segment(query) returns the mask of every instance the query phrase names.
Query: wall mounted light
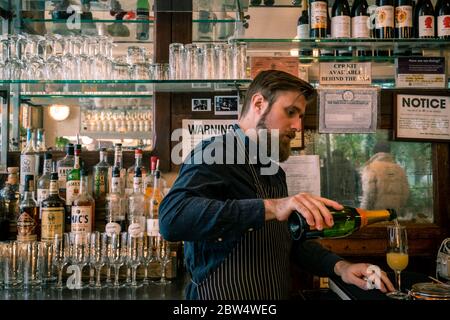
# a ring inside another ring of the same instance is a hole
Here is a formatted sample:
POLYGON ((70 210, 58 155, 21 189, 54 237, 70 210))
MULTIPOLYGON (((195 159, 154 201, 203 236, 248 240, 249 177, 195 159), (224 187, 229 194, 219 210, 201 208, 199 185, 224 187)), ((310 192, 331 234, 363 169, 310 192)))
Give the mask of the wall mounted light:
POLYGON ((52 118, 57 121, 61 121, 65 120, 69 117, 70 113, 70 107, 66 105, 62 105, 54 104, 49 107, 49 113, 52 118))

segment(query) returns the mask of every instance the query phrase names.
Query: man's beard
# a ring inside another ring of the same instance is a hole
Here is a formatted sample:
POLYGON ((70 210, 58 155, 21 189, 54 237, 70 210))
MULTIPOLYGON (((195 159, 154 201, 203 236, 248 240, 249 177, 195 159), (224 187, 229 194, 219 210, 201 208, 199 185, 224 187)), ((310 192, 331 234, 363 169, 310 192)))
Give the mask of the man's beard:
MULTIPOLYGON (((278 162, 282 162, 286 161, 289 157, 291 153, 291 149, 290 142, 295 136, 295 132, 290 132, 286 135, 291 139, 286 141, 283 134, 279 130, 277 134, 278 136, 278 162)), ((260 129, 266 129, 267 135, 266 141, 262 143, 266 143, 266 147, 267 153, 271 150, 272 134, 272 130, 267 127, 266 122, 266 115, 264 114, 258 122, 256 128, 259 132, 260 129)), ((271 156, 271 158, 275 158, 276 155, 267 154, 267 156, 271 156)), ((261 143, 261 141, 258 142, 261 143)))

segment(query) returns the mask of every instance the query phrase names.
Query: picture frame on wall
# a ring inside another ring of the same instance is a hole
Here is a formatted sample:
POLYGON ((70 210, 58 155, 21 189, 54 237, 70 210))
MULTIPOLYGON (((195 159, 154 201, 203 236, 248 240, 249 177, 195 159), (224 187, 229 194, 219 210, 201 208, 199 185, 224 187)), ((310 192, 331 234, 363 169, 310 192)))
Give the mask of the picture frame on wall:
POLYGON ((239 97, 237 96, 215 96, 214 99, 214 114, 217 115, 238 115, 239 105, 239 97))
POLYGON ((202 112, 211 111, 211 99, 209 98, 193 98, 191 101, 191 108, 192 112, 202 112))

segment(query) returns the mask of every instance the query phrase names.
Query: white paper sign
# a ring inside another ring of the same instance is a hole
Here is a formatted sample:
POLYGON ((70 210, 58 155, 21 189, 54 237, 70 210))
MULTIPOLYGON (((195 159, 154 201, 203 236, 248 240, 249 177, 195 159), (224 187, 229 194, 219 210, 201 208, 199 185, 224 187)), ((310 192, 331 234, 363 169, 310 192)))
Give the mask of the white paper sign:
POLYGON ((305 192, 320 196, 320 163, 318 155, 302 155, 298 156, 290 156, 287 161, 280 163, 280 167, 285 171, 288 190, 288 195, 291 196, 301 192, 305 192))
POLYGON ((319 88, 319 133, 372 133, 376 131, 377 123, 378 97, 379 89, 372 87, 348 89, 349 87, 336 87, 332 88, 319 88))
POLYGON ((366 85, 371 85, 371 63, 369 62, 360 63, 348 62, 321 62, 320 65, 320 72, 319 83, 322 85, 326 84, 339 85, 347 84, 366 85))
POLYGON ((182 158, 184 159, 199 142, 203 140, 211 137, 225 134, 232 126, 238 122, 238 119, 228 120, 224 119, 224 120, 196 119, 183 119, 182 122, 183 133, 182 140, 182 158))
POLYGON ((397 94, 397 102, 396 133, 396 138, 409 138, 418 139, 441 140, 450 140, 450 96, 437 96, 415 95, 409 95, 397 94))

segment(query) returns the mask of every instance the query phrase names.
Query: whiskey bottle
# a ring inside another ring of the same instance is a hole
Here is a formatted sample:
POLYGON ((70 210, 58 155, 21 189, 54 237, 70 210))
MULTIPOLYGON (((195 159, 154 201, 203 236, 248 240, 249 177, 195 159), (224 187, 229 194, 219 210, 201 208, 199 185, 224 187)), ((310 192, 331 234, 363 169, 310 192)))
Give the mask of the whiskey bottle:
POLYGON ((71 228, 70 229, 71 217, 71 208, 73 201, 79 193, 80 185, 80 159, 81 145, 77 144, 75 147, 75 157, 74 166, 72 170, 70 170, 67 176, 66 189, 66 215, 65 224, 66 232, 70 232, 71 228))
POLYGON ((39 222, 39 212, 37 203, 34 197, 34 175, 26 175, 25 179, 24 192, 22 200, 20 203, 19 212, 17 219, 17 232, 18 230, 17 239, 19 241, 32 241, 39 240, 39 233, 40 229, 39 222))
POLYGON ((40 208, 41 224, 41 237, 42 241, 52 241, 56 234, 62 235, 65 230, 65 202, 59 195, 59 191, 58 176, 57 172, 52 172, 50 182, 49 192, 49 196, 41 202, 40 208))
POLYGON ((8 167, 8 178, 4 186, 0 192, 0 203, 1 205, 0 210, 0 240, 7 240, 11 238, 16 238, 16 234, 17 230, 16 225, 16 220, 19 213, 19 191, 18 176, 17 176, 19 169, 18 167, 8 167), (14 230, 13 234, 10 235, 10 230, 14 230))
POLYGON ((35 132, 31 128, 27 128, 27 141, 26 145, 22 151, 20 157, 20 184, 19 188, 20 192, 23 192, 25 183, 25 175, 31 175, 36 176, 37 174, 36 166, 38 165, 38 158, 37 149, 35 145, 35 132))
POLYGON ((104 230, 105 226, 106 214, 106 197, 109 191, 108 174, 110 167, 107 161, 107 153, 106 148, 100 148, 100 158, 99 162, 94 167, 93 191, 93 195, 95 202, 95 219, 96 231, 104 230))
POLYGON ((57 171, 59 179, 59 194, 64 200, 66 196, 66 189, 67 175, 69 171, 73 169, 74 165, 74 145, 70 143, 66 145, 66 156, 62 159, 58 161, 57 162, 57 171))
POLYGON ((71 208, 71 232, 76 233, 80 233, 85 232, 89 233, 95 230, 95 202, 93 197, 88 193, 87 186, 87 181, 88 177, 87 173, 84 168, 80 170, 80 186, 79 193, 73 201, 71 208))

